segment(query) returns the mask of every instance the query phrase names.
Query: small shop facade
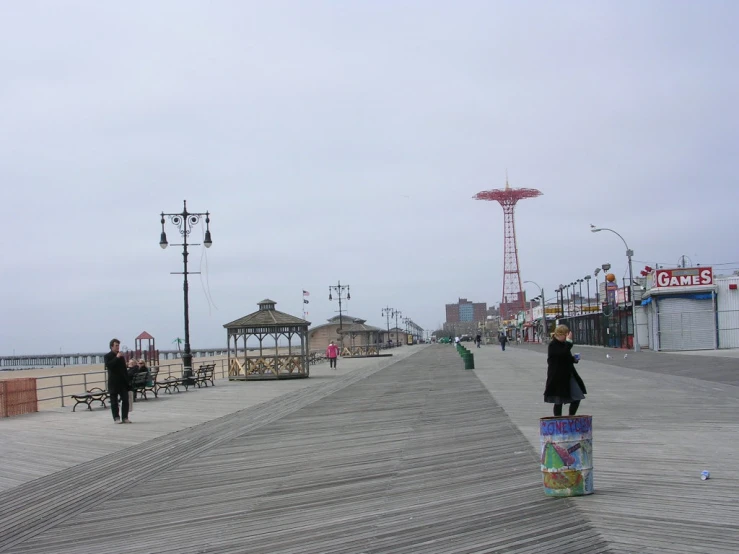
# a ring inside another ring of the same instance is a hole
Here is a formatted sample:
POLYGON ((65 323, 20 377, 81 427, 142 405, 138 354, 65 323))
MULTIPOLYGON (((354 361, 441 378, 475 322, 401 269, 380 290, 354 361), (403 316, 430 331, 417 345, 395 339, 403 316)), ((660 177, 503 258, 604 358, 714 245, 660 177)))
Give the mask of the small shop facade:
POLYGON ((709 267, 695 267, 691 268, 655 269, 647 275, 646 288, 641 300, 641 305, 646 314, 648 347, 655 351, 676 351, 707 350, 729 347, 730 340, 725 341, 727 346, 720 344, 719 320, 720 304, 732 301, 731 291, 727 286, 724 294, 719 295, 719 287, 714 279, 713 269, 709 267))

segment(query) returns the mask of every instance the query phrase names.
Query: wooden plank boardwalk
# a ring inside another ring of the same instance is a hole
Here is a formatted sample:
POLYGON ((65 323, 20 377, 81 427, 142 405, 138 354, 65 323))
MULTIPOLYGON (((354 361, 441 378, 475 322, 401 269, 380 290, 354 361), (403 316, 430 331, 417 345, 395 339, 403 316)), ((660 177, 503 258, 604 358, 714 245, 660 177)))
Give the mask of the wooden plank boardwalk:
MULTIPOLYGON (((739 407, 739 359, 703 355, 688 356, 647 352, 635 353, 594 348, 577 347, 584 359, 577 368, 590 392, 581 405, 580 413, 593 415, 594 478, 596 494, 573 500, 616 552, 625 554, 644 553, 654 554, 739 553, 739 407), (711 480, 700 481, 700 472, 705 469, 711 472, 711 480)), ((546 362, 543 348, 510 347, 504 352, 493 346, 474 349, 477 375, 534 448, 539 446, 537 418, 551 415, 551 406, 543 403, 546 362)))
POLYGON ((249 407, 271 401, 285 394, 324 385, 348 373, 384 367, 417 351, 418 346, 395 349, 391 358, 341 359, 337 370, 331 370, 325 362, 311 367, 311 379, 251 382, 247 385, 216 378, 216 386, 172 394, 160 393, 159 398, 136 402, 131 418, 135 425, 120 427, 112 425, 111 411, 97 406, 91 413, 82 407, 72 414, 71 407, 48 409, 41 412, 12 418, 0 418, 0 493, 29 481, 126 448, 148 440, 186 429, 249 407))
POLYGON ((462 370, 459 358, 450 347, 433 346, 384 368, 378 365, 338 376, 321 384, 276 396, 272 400, 103 455, 3 491, 0 497, 0 552, 35 553, 161 552, 194 553, 459 553, 490 552, 594 554, 614 551, 577 501, 543 497, 537 453, 475 373, 462 370))

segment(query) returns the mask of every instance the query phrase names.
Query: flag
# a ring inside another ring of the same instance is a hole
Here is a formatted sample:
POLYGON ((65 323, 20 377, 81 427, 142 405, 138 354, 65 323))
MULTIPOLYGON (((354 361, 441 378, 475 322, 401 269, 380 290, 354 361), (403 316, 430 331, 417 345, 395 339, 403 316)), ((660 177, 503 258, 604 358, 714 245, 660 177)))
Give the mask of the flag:
POLYGON ((303 296, 310 296, 310 293, 307 291, 303 290, 303 296))
POLYGON ((309 300, 305 299, 304 300, 304 304, 309 304, 309 300))

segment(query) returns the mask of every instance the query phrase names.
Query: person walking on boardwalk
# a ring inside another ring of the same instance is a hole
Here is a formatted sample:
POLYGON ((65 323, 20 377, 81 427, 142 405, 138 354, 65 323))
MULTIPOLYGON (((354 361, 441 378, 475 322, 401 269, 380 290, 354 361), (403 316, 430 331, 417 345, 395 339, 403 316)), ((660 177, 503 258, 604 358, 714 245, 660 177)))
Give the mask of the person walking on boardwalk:
POLYGON ((475 338, 476 347, 479 348, 480 348, 481 342, 481 335, 482 334, 478 333, 475 338))
POLYGON ((505 351, 505 348, 508 341, 507 335, 505 333, 501 333, 499 337, 499 341, 501 346, 502 351, 505 351))
POLYGON ((104 356, 104 362, 107 373, 108 385, 108 390, 110 397, 110 403, 113 416, 114 422, 130 423, 128 418, 129 404, 128 388, 129 390, 127 367, 123 354, 120 351, 120 340, 113 338, 109 344, 111 351, 104 356), (121 406, 119 416, 119 397, 121 406))
POLYGON ((326 350, 326 355, 329 360, 330 368, 336 369, 337 358, 339 353, 339 349, 337 345, 335 345, 333 341, 331 341, 326 350))
POLYGON ((585 398, 586 390, 584 383, 576 371, 575 366, 579 361, 571 352, 573 344, 572 339, 572 334, 567 326, 560 325, 555 328, 553 339, 548 346, 547 371, 547 379, 544 394, 544 402, 554 404, 553 413, 558 417, 562 415, 563 404, 569 404, 569 416, 575 416, 581 400, 585 398))

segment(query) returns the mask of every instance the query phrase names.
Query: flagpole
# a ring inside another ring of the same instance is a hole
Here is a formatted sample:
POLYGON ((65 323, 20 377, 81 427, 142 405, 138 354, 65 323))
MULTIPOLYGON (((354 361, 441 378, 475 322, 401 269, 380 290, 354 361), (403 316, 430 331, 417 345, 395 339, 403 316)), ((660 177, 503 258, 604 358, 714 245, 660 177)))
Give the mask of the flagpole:
POLYGON ((310 295, 310 293, 304 289, 302 289, 302 295, 303 313, 303 317, 304 321, 306 319, 307 313, 304 306, 310 302, 305 298, 310 295))

